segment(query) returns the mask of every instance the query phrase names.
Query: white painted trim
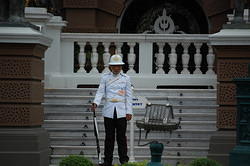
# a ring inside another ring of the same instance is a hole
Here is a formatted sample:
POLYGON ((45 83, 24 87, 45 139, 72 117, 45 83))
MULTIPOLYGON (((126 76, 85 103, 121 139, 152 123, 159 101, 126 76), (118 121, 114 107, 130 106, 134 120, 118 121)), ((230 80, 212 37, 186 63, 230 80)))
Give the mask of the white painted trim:
POLYGON ((41 44, 46 46, 50 46, 52 42, 52 39, 43 35, 43 34, 29 27, 0 27, 0 43, 34 43, 41 44))
POLYGON ((210 38, 211 45, 250 45, 250 29, 223 29, 219 32, 211 35, 209 35, 209 40, 210 38))

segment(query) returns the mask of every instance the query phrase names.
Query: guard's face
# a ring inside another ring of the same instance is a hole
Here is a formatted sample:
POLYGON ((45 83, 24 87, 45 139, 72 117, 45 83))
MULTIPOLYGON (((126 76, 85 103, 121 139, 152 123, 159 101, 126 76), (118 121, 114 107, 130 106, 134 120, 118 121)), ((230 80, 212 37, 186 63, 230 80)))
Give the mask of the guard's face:
POLYGON ((113 74, 119 74, 121 72, 122 68, 122 66, 120 65, 110 65, 110 68, 113 74))

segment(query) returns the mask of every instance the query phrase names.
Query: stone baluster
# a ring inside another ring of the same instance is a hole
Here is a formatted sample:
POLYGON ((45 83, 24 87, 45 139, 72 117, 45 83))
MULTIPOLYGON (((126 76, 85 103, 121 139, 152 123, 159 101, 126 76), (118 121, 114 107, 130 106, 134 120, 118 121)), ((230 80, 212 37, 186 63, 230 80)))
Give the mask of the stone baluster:
POLYGON ((90 43, 92 47, 92 51, 91 60, 92 68, 90 72, 91 74, 95 74, 99 73, 97 69, 98 57, 97 49, 98 43, 96 42, 94 43, 90 43))
POLYGON ((129 47, 130 47, 130 51, 128 55, 128 59, 129 69, 127 72, 129 74, 135 74, 136 73, 134 69, 133 70, 136 58, 136 56, 134 52, 134 47, 136 43, 128 43, 129 47))
POLYGON ((116 50, 117 54, 121 55, 121 57, 123 57, 122 50, 121 49, 123 45, 123 43, 119 42, 114 43, 116 44, 116 50))
POLYGON ((170 43, 169 44, 171 48, 171 53, 169 55, 169 59, 170 69, 168 73, 169 74, 177 74, 176 66, 177 62, 177 58, 176 49, 177 43, 172 42, 170 43))
POLYGON ((110 65, 108 65, 110 57, 109 49, 110 43, 107 43, 103 42, 104 48, 103 60, 105 69, 104 68, 103 73, 108 72, 109 72, 109 68, 107 67, 110 65))
POLYGON ((189 43, 182 43, 182 45, 184 49, 184 53, 182 55, 182 59, 183 69, 181 73, 182 74, 190 74, 190 72, 188 70, 188 65, 190 57, 190 54, 189 56, 188 51, 189 43))
POLYGON ((202 74, 201 70, 200 70, 202 58, 202 56, 200 52, 200 49, 202 45, 202 43, 194 43, 194 45, 196 49, 196 54, 194 56, 195 68, 195 72, 194 70, 193 74, 202 74))
POLYGON ((208 44, 209 50, 207 57, 208 69, 209 70, 205 73, 207 74, 211 74, 211 75, 216 73, 213 71, 213 66, 215 58, 215 56, 213 52, 213 49, 210 44, 209 46, 208 44))
MULTIPOLYGON (((121 42, 117 42, 115 43, 116 47, 116 53, 118 54, 123 58, 122 50, 121 49, 123 45, 123 43, 121 42)), ((123 69, 121 72, 123 73, 123 69)), ((124 63, 125 63, 125 62, 124 61, 124 63)))
POLYGON ((165 59, 165 54, 163 52, 163 48, 165 44, 166 43, 157 43, 159 47, 159 53, 157 53, 155 54, 156 60, 156 62, 158 69, 156 72, 156 74, 165 74, 165 71, 163 70, 163 66, 165 59))
POLYGON ((86 73, 86 71, 84 67, 85 67, 86 60, 86 56, 85 51, 84 53, 86 43, 84 42, 78 42, 79 46, 80 46, 80 50, 78 58, 80 68, 79 69, 77 72, 78 73, 86 73))

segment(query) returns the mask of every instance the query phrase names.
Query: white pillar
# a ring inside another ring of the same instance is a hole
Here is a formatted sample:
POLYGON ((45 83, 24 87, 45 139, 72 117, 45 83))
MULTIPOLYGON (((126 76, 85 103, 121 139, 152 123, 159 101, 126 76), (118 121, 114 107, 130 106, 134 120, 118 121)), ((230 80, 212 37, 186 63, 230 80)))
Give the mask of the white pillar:
POLYGON ((96 42, 92 42, 94 43, 90 43, 92 47, 91 62, 92 68, 90 72, 90 74, 95 74, 99 73, 97 69, 98 57, 97 49, 98 43, 96 42))
POLYGON ((159 48, 159 53, 157 53, 155 54, 156 60, 156 62, 158 69, 156 72, 156 74, 165 74, 165 71, 163 70, 163 66, 165 59, 165 54, 163 52, 163 48, 165 44, 166 43, 157 43, 159 48))
POLYGON ((46 28, 45 35, 48 36, 53 39, 53 44, 52 42, 50 49, 49 47, 45 54, 45 73, 56 73, 60 71, 61 69, 60 70, 61 65, 59 63, 61 58, 61 30, 63 26, 66 26, 66 22, 62 20, 62 17, 58 16, 53 16, 46 25, 46 28))
POLYGON ((109 72, 109 68, 107 67, 110 65, 108 65, 110 57, 109 49, 110 43, 108 42, 109 43, 103 42, 104 50, 103 58, 104 66, 105 67, 102 73, 109 72))
POLYGON ((152 64, 153 66, 152 60, 153 48, 153 44, 151 43, 141 43, 143 42, 139 43, 139 73, 142 74, 152 74, 152 64))
POLYGON ((135 162, 134 149, 134 131, 135 133, 134 128, 134 116, 130 121, 130 154, 129 161, 131 162, 135 162))
POLYGON ((169 44, 171 48, 171 53, 169 55, 169 59, 170 69, 168 73, 169 74, 177 74, 176 66, 177 62, 177 58, 176 49, 177 43, 172 42, 170 43, 169 44))
POLYGON ((208 55, 207 56, 208 70, 206 73, 207 74, 211 74, 211 75, 216 73, 213 71, 213 67, 215 59, 215 55, 214 55, 212 46, 210 45, 208 45, 209 49, 208 55))
POLYGON ((61 72, 63 74, 73 74, 74 60, 74 42, 73 42, 69 40, 63 40, 61 44, 61 54, 60 61, 59 59, 61 72))
POLYGON ((78 43, 80 47, 79 57, 78 58, 80 67, 78 71, 76 72, 79 73, 86 73, 86 71, 84 67, 85 67, 86 59, 86 55, 84 51, 85 45, 87 43, 83 42, 78 42, 78 43))
POLYGON ((136 57, 136 55, 134 53, 134 47, 136 43, 128 43, 129 47, 130 47, 130 51, 128 55, 128 59, 129 69, 127 72, 127 74, 135 74, 136 73, 134 69, 133 68, 135 63, 136 57))
POLYGON ((190 72, 188 70, 188 65, 190 57, 190 54, 189 56, 188 51, 189 43, 182 43, 182 45, 184 49, 184 53, 182 55, 182 59, 183 69, 181 73, 182 74, 190 74, 190 72))
POLYGON ((200 54, 200 50, 202 43, 194 43, 194 45, 196 49, 196 54, 194 56, 195 68, 195 72, 194 70, 193 74, 202 74, 201 70, 200 70, 202 58, 202 55, 200 54))
POLYGON ((117 54, 121 55, 123 58, 122 50, 121 49, 123 45, 123 43, 121 42, 117 42, 115 43, 116 47, 117 54))

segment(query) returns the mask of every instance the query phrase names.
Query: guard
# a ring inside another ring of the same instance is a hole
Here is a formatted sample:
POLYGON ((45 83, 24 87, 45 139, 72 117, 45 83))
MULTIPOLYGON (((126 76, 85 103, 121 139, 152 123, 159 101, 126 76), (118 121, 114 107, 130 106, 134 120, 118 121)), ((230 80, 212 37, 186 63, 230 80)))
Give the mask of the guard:
POLYGON ((107 166, 112 166, 115 137, 116 136, 118 146, 118 150, 119 160, 121 164, 128 162, 129 158, 127 154, 127 142, 126 135, 127 121, 131 120, 132 116, 132 95, 131 82, 129 77, 125 74, 121 73, 122 67, 124 63, 121 56, 117 54, 111 56, 110 60, 109 65, 111 72, 105 73, 102 77, 93 103, 91 108, 94 112, 96 108, 101 102, 102 98, 106 98, 105 99, 104 107, 102 111, 102 115, 104 116, 105 134, 104 165, 107 166))

